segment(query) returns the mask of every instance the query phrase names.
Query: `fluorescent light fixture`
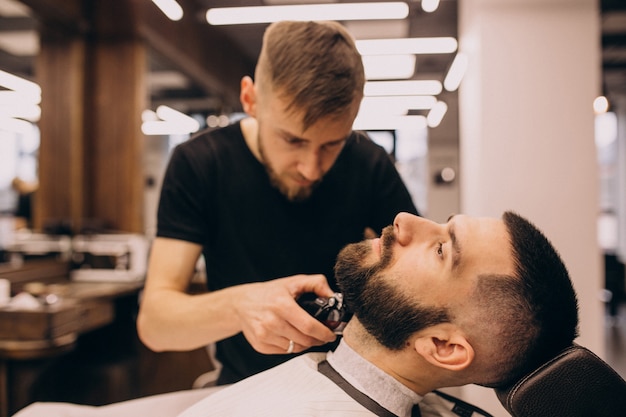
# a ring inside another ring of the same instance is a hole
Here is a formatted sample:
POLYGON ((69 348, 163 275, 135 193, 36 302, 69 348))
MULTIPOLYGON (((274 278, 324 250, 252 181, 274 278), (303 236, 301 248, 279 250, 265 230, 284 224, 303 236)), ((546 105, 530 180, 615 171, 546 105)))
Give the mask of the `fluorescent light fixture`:
POLYGON ((370 115, 385 114, 406 115, 411 110, 426 110, 431 108, 438 100, 433 96, 370 96, 363 99, 359 110, 359 116, 370 115))
POLYGON ((341 22, 344 26, 352 35, 356 39, 374 39, 405 38, 409 36, 409 28, 410 24, 409 19, 393 19, 389 20, 377 20, 359 21, 357 20, 341 22))
POLYGON ((443 83, 444 87, 447 91, 455 91, 459 87, 467 69, 468 63, 468 58, 466 54, 462 53, 458 53, 454 59, 446 76, 443 83))
POLYGON ((148 121, 143 123, 142 122, 141 131, 146 135, 182 135, 191 133, 188 129, 183 126, 179 126, 173 123, 164 121, 148 121))
POLYGON ((35 105, 41 103, 41 96, 39 95, 24 93, 20 91, 6 90, 2 90, 0 93, 0 106, 4 106, 20 104, 30 104, 35 105))
POLYGON ((38 54, 40 47, 38 32, 29 30, 3 31, 0 32, 0 48, 13 55, 20 57, 33 57, 38 54))
POLYGON ((24 119, 33 122, 39 121, 41 116, 41 107, 38 105, 41 101, 41 89, 37 84, 14 75, 0 70, 0 86, 4 87, 9 89, 0 91, 0 116, 14 118, 24 119))
POLYGON ((165 135, 188 134, 196 132, 200 129, 200 125, 198 121, 191 117, 164 105, 157 107, 156 113, 149 110, 142 111, 142 124, 141 129, 144 134, 149 135, 165 135))
POLYGON ((429 127, 433 128, 439 126, 448 108, 446 102, 438 101, 431 109, 428 114, 426 118, 427 123, 429 127))
POLYGON ((402 81, 370 81, 365 83, 364 90, 364 96, 386 96, 421 95, 437 95, 441 93, 442 89, 442 83, 436 80, 406 80, 402 81))
POLYGON ((0 70, 0 86, 1 86, 19 93, 25 99, 27 99, 32 102, 39 103, 41 99, 41 89, 39 85, 35 83, 4 71, 0 70))
POLYGON ((184 89, 189 87, 189 80, 178 71, 170 70, 172 71, 151 71, 148 75, 148 84, 152 90, 178 89, 184 89))
POLYGON ((212 8, 207 10, 206 15, 207 22, 212 25, 229 25, 238 24, 269 23, 284 20, 306 21, 311 20, 334 20, 338 21, 361 20, 402 19, 408 17, 409 7, 405 2, 369 2, 367 3, 346 3, 324 4, 290 5, 212 8))
POLYGON ((29 103, 20 102, 10 105, 6 105, 4 104, 0 105, 0 115, 8 116, 14 118, 18 118, 30 121, 31 122, 36 122, 40 120, 41 116, 41 108, 37 104, 29 103))
POLYGON ((19 1, 11 0, 13 1, 0 1, 0 15, 7 17, 29 17, 31 13, 30 14, 30 9, 19 1))
POLYGON ((147 109, 142 112, 141 118, 142 122, 155 121, 159 121, 158 117, 155 112, 149 109, 147 109))
POLYGON ((434 12, 439 6, 440 1, 438 0, 421 0, 421 4, 422 8, 425 12, 430 13, 434 12))
POLYGON ((157 116, 164 121, 169 122, 188 129, 188 132, 191 133, 198 131, 200 127, 200 125, 198 121, 191 117, 186 115, 183 113, 164 105, 157 106, 156 112, 157 116))
POLYGON ((368 55, 362 57, 366 79, 371 80, 396 79, 407 79, 412 77, 415 71, 416 55, 368 55))
POLYGON ((384 115, 372 116, 368 115, 367 117, 357 117, 353 124, 353 130, 397 130, 401 129, 416 130, 427 128, 426 119, 424 116, 416 115, 404 116, 384 115))
POLYGON ((151 0, 170 20, 175 21, 182 19, 184 13, 182 8, 176 0, 151 0))
POLYGON ((458 46, 457 40, 452 37, 426 37, 422 38, 407 38, 385 39, 377 39, 357 40, 356 43, 357 48, 361 55, 391 55, 414 54, 431 54, 452 53, 456 51, 458 46))
POLYGON ((595 115, 595 140, 596 146, 602 148, 612 144, 618 139, 618 124, 616 114, 613 112, 606 112, 595 115))
POLYGON ((13 118, 0 114, 0 131, 6 131, 14 133, 22 134, 26 135, 32 133, 33 127, 31 123, 27 121, 13 118))

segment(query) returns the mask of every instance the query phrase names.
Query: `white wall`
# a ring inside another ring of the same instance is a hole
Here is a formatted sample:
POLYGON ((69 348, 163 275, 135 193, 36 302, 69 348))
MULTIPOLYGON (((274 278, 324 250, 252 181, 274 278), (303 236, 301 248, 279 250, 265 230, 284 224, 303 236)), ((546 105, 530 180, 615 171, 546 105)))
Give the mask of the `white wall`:
MULTIPOLYGON (((596 294, 603 285, 600 253, 596 237, 596 223, 598 208, 598 187, 594 137, 593 100, 600 92, 599 10, 595 0, 460 0, 460 49, 469 55, 469 68, 459 92, 460 126, 461 212, 472 215, 499 216, 503 211, 511 209, 533 221, 552 241, 559 250, 570 272, 580 299, 581 334, 578 341, 603 357, 603 306, 596 294)), ((465 397, 498 416, 508 416, 491 391, 477 387, 464 388, 465 397)))

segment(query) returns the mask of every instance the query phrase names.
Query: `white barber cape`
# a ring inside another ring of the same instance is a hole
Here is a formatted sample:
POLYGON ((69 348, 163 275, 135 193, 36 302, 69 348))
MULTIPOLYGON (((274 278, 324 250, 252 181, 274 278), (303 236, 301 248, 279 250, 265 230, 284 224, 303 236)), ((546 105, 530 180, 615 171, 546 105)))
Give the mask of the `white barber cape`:
POLYGON ((427 395, 423 398, 364 359, 351 349, 345 342, 341 341, 335 352, 323 353, 310 353, 302 355, 271 369, 248 378, 211 395, 197 403, 177 417, 244 417, 248 416, 263 417, 369 417, 377 415, 355 400, 327 376, 318 371, 318 364, 326 359, 348 383, 398 417, 410 417, 413 405, 419 402, 422 417, 460 417, 452 411, 456 404, 433 393, 427 395))
MULTIPOLYGON (((229 386, 168 393, 102 406, 88 406, 64 403, 34 403, 18 412, 14 417, 132 417, 148 415, 152 417, 305 417, 369 417, 377 415, 355 400, 327 376, 318 371, 318 364, 326 359, 350 384, 398 417, 409 417, 413 404, 419 402, 422 417, 459 417, 453 410, 456 404, 431 392, 422 398, 368 362, 358 355, 342 341, 335 352, 326 353, 310 353, 299 356, 276 367, 229 386)), ((470 411, 467 417, 478 417, 484 414, 470 411)))

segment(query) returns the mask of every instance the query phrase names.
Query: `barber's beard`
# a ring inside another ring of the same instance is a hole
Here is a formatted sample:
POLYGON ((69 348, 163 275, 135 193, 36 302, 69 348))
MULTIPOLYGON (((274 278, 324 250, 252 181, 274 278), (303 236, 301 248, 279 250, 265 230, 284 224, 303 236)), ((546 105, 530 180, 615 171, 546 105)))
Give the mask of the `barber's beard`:
POLYGON ((314 189, 319 183, 319 181, 308 187, 289 186, 281 177, 271 165, 265 152, 262 138, 261 138, 260 133, 257 139, 259 153, 261 157, 261 162, 265 168, 272 186, 276 188, 290 201, 295 202, 299 202, 307 200, 311 195, 314 189))
MULTIPOLYGON (((363 266, 363 260, 371 250, 371 241, 366 241, 348 245, 339 253, 335 267, 335 276, 347 306, 355 315, 366 330, 376 338, 378 342, 389 349, 398 350, 403 348, 412 334, 427 327, 451 320, 447 309, 426 306, 416 301, 418 294, 406 294, 394 286, 384 271, 392 259, 391 247, 394 242, 393 227, 389 226, 383 230, 381 241, 382 257, 375 265, 363 266)), ((414 277, 393 277, 397 279, 417 279, 414 277)))

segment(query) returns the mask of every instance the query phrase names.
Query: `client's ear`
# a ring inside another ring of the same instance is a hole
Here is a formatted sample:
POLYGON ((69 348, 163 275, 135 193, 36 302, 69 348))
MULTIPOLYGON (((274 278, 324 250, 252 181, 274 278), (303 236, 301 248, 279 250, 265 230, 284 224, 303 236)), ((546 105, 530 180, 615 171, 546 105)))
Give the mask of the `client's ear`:
POLYGON ((456 326, 448 324, 434 326, 427 330, 415 340, 414 345, 416 352, 421 355, 424 359, 435 366, 454 371, 459 371, 468 367, 472 362, 474 358, 474 350, 469 342, 456 326))

